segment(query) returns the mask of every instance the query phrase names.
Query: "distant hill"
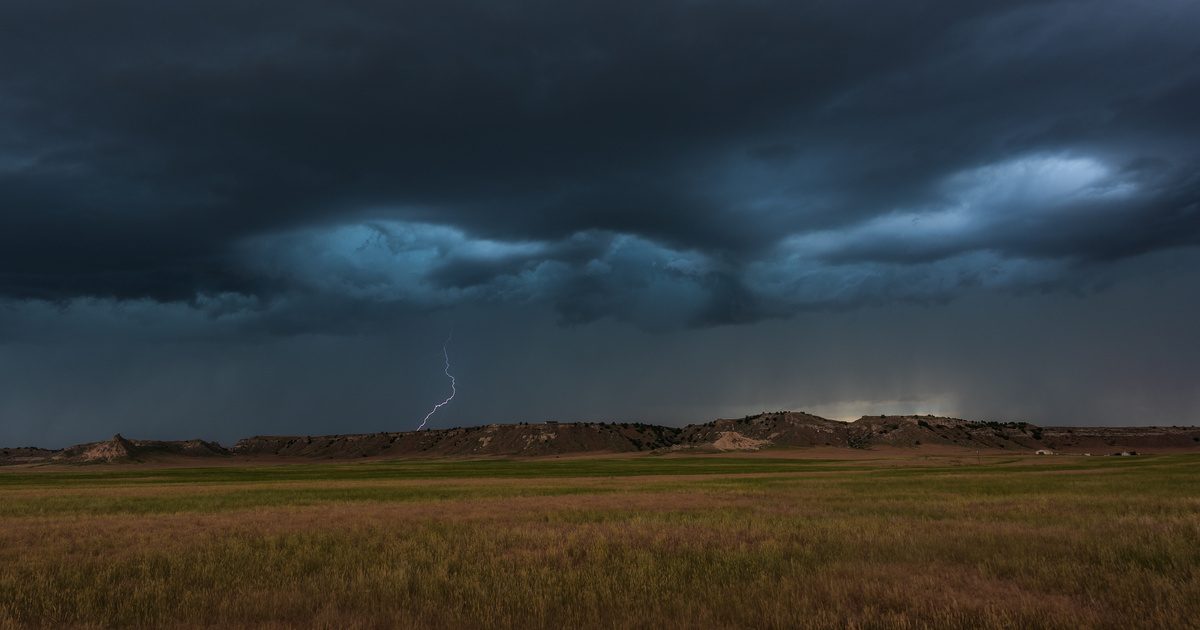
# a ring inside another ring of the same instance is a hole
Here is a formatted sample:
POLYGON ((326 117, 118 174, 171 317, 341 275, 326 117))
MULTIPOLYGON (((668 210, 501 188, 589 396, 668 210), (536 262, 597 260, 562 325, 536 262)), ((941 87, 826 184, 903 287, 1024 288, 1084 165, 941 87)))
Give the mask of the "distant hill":
POLYGON ((680 429, 639 423, 563 423, 551 422, 535 424, 492 424, 474 427, 409 432, 319 436, 259 436, 242 439, 232 448, 235 454, 289 456, 319 458, 350 458, 382 455, 397 456, 437 455, 446 456, 524 455, 528 456, 590 453, 617 453, 655 450, 674 444, 680 429))
POLYGON ((1200 450, 1200 427, 1042 427, 1022 422, 983 422, 925 415, 865 416, 853 422, 835 421, 803 412, 779 411, 732 419, 721 419, 680 428, 638 423, 563 422, 500 424, 424 431, 314 436, 256 436, 239 440, 231 449, 204 440, 170 441, 131 440, 118 435, 109 440, 54 450, 25 447, 0 449, 0 464, 63 464, 164 462, 188 458, 243 458, 352 459, 368 457, 541 456, 649 452, 721 452, 787 448, 822 447, 862 449, 885 447, 914 448, 937 446, 1019 452, 1047 451, 1101 454, 1138 450, 1200 450))
POLYGON ((769 445, 784 446, 826 446, 849 447, 847 423, 827 419, 802 412, 775 412, 750 416, 740 419, 721 419, 698 425, 689 425, 682 430, 677 448, 708 448, 720 450, 748 450, 769 445))
POLYGON ((8 448, 0 448, 0 464, 14 464, 43 462, 57 452, 53 450, 33 447, 10 447, 8 448))
POLYGON ((1147 450, 1193 448, 1200 450, 1200 430, 1195 427, 1155 427, 1048 427, 1042 430, 1044 444, 1050 449, 1059 450, 1103 452, 1124 449, 1143 449, 1147 450))
POLYGON ((769 446, 800 447, 828 446, 850 448, 868 448, 876 446, 899 446, 942 445, 975 448, 1022 450, 1035 450, 1044 447, 1039 438, 1041 428, 1025 423, 976 422, 953 418, 929 416, 865 416, 853 422, 840 422, 801 412, 782 411, 765 413, 738 419, 722 419, 699 425, 690 425, 684 429, 678 446, 682 448, 706 448, 718 450, 744 450, 769 446))
POLYGON ((199 457, 230 456, 230 451, 216 443, 197 439, 182 441, 129 440, 118 434, 109 440, 72 446, 58 451, 48 451, 47 461, 57 463, 102 463, 125 462, 147 462, 178 457, 199 457))

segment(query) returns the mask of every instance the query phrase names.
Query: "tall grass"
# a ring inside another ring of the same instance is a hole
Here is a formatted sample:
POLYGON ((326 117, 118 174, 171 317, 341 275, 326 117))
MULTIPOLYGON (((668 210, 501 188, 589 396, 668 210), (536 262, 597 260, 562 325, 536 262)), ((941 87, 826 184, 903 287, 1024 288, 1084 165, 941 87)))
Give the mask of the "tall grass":
POLYGON ((0 488, 0 625, 48 627, 274 626, 361 627, 429 626, 436 627, 1196 627, 1200 614, 1200 456, 1170 456, 1134 460, 1076 459, 963 466, 924 462, 804 462, 710 458, 553 462, 364 464, 373 472, 416 468, 445 475, 377 476, 345 466, 306 466, 300 479, 287 470, 197 472, 81 471, 59 479, 32 474, 0 488), (609 475, 627 464, 647 476, 609 475), (203 484, 180 482, 189 475, 204 477, 203 484))

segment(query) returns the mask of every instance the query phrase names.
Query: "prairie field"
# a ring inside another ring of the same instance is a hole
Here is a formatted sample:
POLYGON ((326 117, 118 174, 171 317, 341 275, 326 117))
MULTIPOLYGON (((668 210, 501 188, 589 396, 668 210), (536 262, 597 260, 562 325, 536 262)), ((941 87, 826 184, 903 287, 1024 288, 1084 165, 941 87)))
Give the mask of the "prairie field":
POLYGON ((82 466, 69 469, 0 469, 0 627, 413 627, 630 628, 955 627, 1200 627, 1200 456, 1078 457, 863 455, 850 459, 811 459, 797 452, 751 457, 710 456, 511 460, 417 460, 199 468, 82 466))

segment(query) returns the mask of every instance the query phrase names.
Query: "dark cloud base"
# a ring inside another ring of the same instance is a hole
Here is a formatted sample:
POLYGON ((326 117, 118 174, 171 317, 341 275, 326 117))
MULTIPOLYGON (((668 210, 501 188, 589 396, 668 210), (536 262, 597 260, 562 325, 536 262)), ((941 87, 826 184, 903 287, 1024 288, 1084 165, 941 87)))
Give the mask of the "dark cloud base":
MULTIPOLYGON (((728 3, 702 2, 336 2, 79 3, 19 0, 0 6, 0 352, 10 370, 20 357, 46 367, 58 356, 75 366, 79 403, 98 397, 83 374, 105 381, 107 350, 85 331, 112 331, 115 348, 160 344, 178 356, 176 379, 154 380, 154 397, 109 404, 97 418, 140 417, 136 404, 159 405, 203 381, 228 408, 195 407, 244 419, 247 408, 274 419, 297 413, 201 375, 210 370, 236 375, 258 362, 267 370, 315 339, 330 339, 329 365, 356 365, 357 339, 420 341, 437 331, 402 332, 406 322, 442 323, 456 312, 501 325, 539 345, 553 338, 579 351, 588 339, 738 337, 827 326, 849 339, 864 333, 837 323, 869 310, 886 333, 889 315, 927 308, 952 329, 962 300, 993 299, 1000 305, 1091 303, 1113 310, 1099 346, 1143 315, 1103 294, 1147 289, 1146 301, 1191 313, 1185 285, 1152 285, 1152 278, 1192 273, 1177 266, 1200 245, 1200 121, 1200 4, 1179 0, 1134 5, 1122 2, 728 3)), ((18 397, 1 409, 13 427, 56 416, 77 431, 85 414, 45 406, 60 397, 51 383, 16 379, 47 399, 18 397)), ((861 366, 845 364, 837 400, 884 400, 873 384, 844 386, 861 366)), ((1169 371, 1147 368, 1162 385, 1162 410, 1191 410, 1169 371)), ((336 397, 347 412, 379 418, 383 398, 356 398, 347 384, 336 397)), ((1034 331, 1011 342, 1040 357, 1060 351, 1051 337, 1034 331)), ((731 400, 789 402, 749 387, 719 390, 731 400)), ((998 315, 961 315, 981 330, 1003 324, 998 315)), ((166 357, 145 347, 141 369, 158 371, 166 357)), ((1188 348, 1196 333, 1174 328, 1174 343, 1188 348)), ((975 355, 966 349, 943 360, 965 367, 975 355)), ((1034 399, 1058 410, 1057 394, 1048 389, 1034 399)), ((778 368, 800 380, 813 367, 778 368)), ((558 386, 584 393, 584 379, 558 386)), ((1013 380, 1002 395, 1025 395, 1013 380)), ((1152 392, 1148 376, 1127 376, 1152 392)), ((1185 375, 1193 368, 1158 357, 1185 375)))
MULTIPOLYGON (((216 3, 185 7, 129 2, 93 7, 15 1, 0 9, 7 31, 0 46, 6 77, 0 112, 0 294, 54 300, 85 296, 174 301, 229 292, 264 298, 301 290, 306 281, 265 274, 241 243, 302 230, 323 231, 376 222, 444 226, 476 239, 547 244, 542 251, 470 261, 446 246, 410 271, 436 285, 462 288, 554 263, 576 268, 614 254, 605 246, 620 235, 706 262, 695 289, 708 295, 680 324, 753 320, 831 298, 822 295, 772 296, 754 274, 763 267, 798 267, 785 283, 802 285, 809 270, 786 248, 790 239, 819 253, 822 281, 855 283, 865 265, 887 261, 897 277, 929 276, 986 253, 999 265, 1069 266, 1197 243, 1200 56, 1191 27, 1200 15, 1194 3, 1168 1, 1141 8, 1121 3, 942 3, 889 7, 873 3, 510 3, 454 2, 428 6, 376 2, 216 3), (922 223, 958 221, 957 229, 922 230, 922 223)), ((608 286, 654 284, 661 268, 624 269, 609 281, 575 272, 553 296, 567 322, 622 313, 608 286)))

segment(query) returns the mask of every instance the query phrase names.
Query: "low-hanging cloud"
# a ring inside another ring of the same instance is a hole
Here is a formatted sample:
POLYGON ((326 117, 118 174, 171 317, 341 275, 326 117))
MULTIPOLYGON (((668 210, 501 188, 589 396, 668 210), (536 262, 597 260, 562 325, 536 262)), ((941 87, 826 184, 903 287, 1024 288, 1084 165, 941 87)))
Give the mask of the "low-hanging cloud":
POLYGON ((1132 170, 1114 168, 1094 158, 1070 154, 1034 154, 951 173, 938 184, 936 200, 920 208, 897 208, 846 226, 795 233, 752 255, 724 256, 701 249, 681 249, 637 235, 590 230, 555 239, 512 241, 479 236, 451 226, 388 220, 313 228, 251 239, 239 245, 239 268, 284 295, 300 293, 333 301, 364 301, 420 309, 503 302, 554 306, 563 322, 579 323, 609 316, 653 329, 746 321, 817 308, 841 308, 892 301, 944 301, 972 287, 1005 290, 1046 289, 1065 284, 1077 290, 1094 281, 1104 255, 1087 247, 1100 230, 1136 231, 1151 183, 1132 170))

